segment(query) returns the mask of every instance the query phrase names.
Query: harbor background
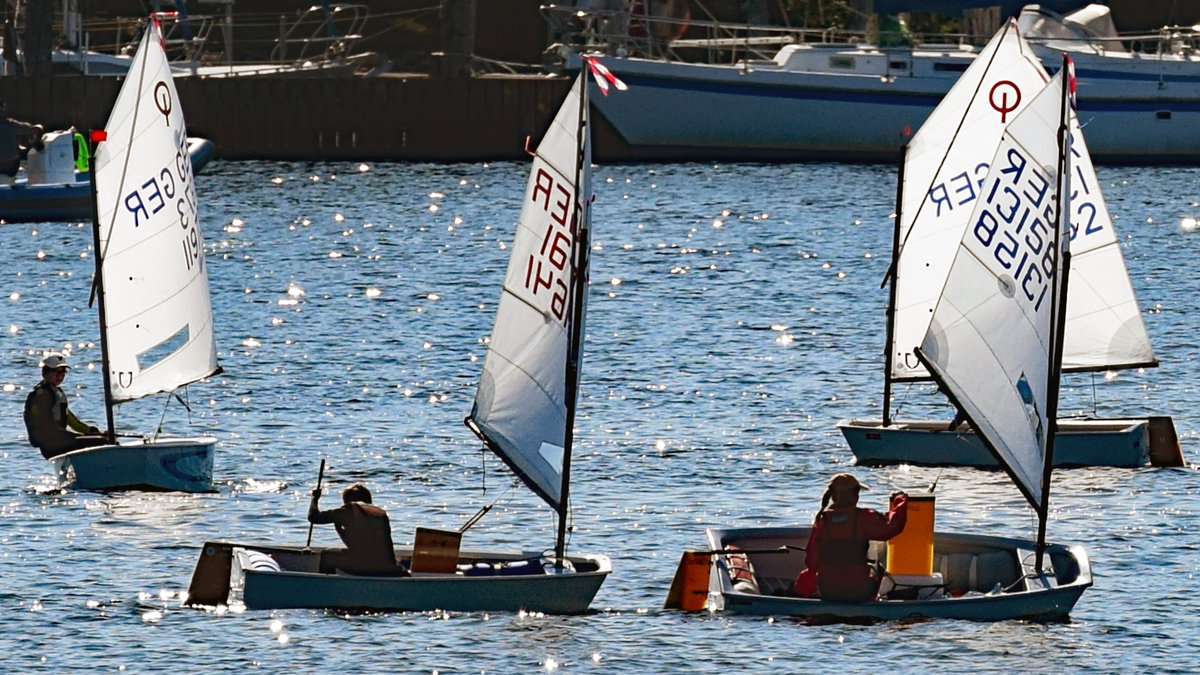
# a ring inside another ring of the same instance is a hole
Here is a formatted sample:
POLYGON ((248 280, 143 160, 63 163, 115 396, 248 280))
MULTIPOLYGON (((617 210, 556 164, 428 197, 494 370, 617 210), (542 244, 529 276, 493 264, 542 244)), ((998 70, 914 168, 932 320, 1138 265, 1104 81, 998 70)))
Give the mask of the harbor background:
MULTIPOLYGON (((545 53, 556 37, 542 14, 540 0, 370 0, 371 17, 353 50, 374 52, 391 63, 391 71, 375 76, 271 76, 246 79, 176 78, 190 133, 213 140, 217 155, 227 159, 421 161, 485 161, 526 159, 526 138, 536 145, 569 85, 569 78, 542 67, 552 60, 545 53)), ((0 77, 0 95, 9 116, 42 124, 47 129, 101 127, 120 87, 118 78, 80 75, 63 65, 50 74, 0 77)), ((846 9, 948 3, 859 0, 847 3, 826 3, 810 0, 777 3, 764 0, 664 0, 648 4, 667 15, 709 21, 854 28, 862 16, 846 9)), ((267 59, 287 17, 298 12, 295 0, 260 0, 229 5, 232 27, 227 44, 222 29, 215 29, 206 44, 223 60, 225 46, 236 61, 267 59)), ((91 47, 116 50, 118 42, 134 38, 148 4, 134 0, 78 0, 91 47)), ((1200 8, 1170 0, 1110 0, 1113 18, 1121 30, 1155 30, 1165 24, 1200 22, 1200 8)), ((631 147, 600 114, 595 123, 595 158, 609 162, 714 159, 712 149, 631 147)), ((989 14, 989 24, 978 24, 980 45, 1001 20, 999 11, 989 14)), ((955 16, 937 20, 922 14, 921 27, 957 26, 955 16)), ((191 3, 190 13, 222 15, 222 6, 191 3)), ((1050 5, 1071 4, 1071 0, 1054 0, 1050 5)), ((765 155, 738 159, 772 159, 765 155)))
MULTIPOLYGON (((925 621, 815 626, 791 620, 660 610, 682 550, 704 547, 703 527, 809 523, 830 475, 849 469, 871 486, 863 505, 882 508, 892 489, 922 490, 938 477, 937 529, 1030 537, 1037 521, 1005 474, 962 469, 856 468, 834 424, 840 418, 878 416, 882 376, 884 274, 890 257, 895 167, 834 164, 602 164, 597 167, 589 320, 573 470, 571 551, 608 553, 615 568, 587 615, 567 617, 493 613, 351 614, 308 610, 207 612, 179 607, 203 540, 217 539, 302 544, 309 529, 304 517, 320 458, 328 459, 325 506, 349 483, 365 480, 390 514, 397 545, 408 545, 416 526, 456 528, 480 507, 502 496, 501 504, 465 536, 465 548, 547 549, 553 542, 553 513, 512 481, 462 424, 474 396, 529 164, 214 161, 197 180, 223 375, 188 388, 192 426, 177 402, 167 408, 164 430, 210 432, 220 438, 213 495, 55 491, 49 465, 26 443, 20 412, 42 349, 69 346, 74 367, 65 382, 73 411, 93 422, 103 415, 95 310, 87 306, 93 264, 89 224, 0 225, 0 449, 9 475, 0 490, 0 661, 13 671, 352 672, 825 672, 1192 672, 1200 658, 1199 547, 1200 351, 1195 338, 1200 278, 1191 272, 1199 242, 1200 190, 1193 167, 1098 167, 1160 368, 1067 377, 1063 413, 1172 414, 1189 467, 1178 469, 1076 469, 1054 471, 1049 538, 1086 546, 1097 578, 1066 623, 925 621)), ((125 431, 150 431, 160 424, 163 399, 122 405, 116 419, 125 431)), ((897 392, 900 413, 954 415, 927 384, 897 392)), ((334 545, 336 534, 317 527, 314 544, 334 545)))

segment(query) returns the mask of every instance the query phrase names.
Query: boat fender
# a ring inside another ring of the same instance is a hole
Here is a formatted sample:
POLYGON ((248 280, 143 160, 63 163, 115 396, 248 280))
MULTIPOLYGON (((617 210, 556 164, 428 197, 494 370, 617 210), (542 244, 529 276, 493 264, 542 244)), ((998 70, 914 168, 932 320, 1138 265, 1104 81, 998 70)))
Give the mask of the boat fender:
POLYGON ((77 171, 83 172, 87 172, 89 168, 90 156, 87 141, 83 135, 77 131, 73 132, 74 151, 75 167, 77 171))
MULTIPOLYGON (((738 592, 760 594, 760 588, 755 576, 753 567, 747 553, 731 553, 726 556, 726 565, 732 585, 734 590, 738 592)), ((726 548, 735 550, 739 548, 729 544, 726 548)))
POLYGON ((493 565, 483 562, 478 562, 471 564, 460 564, 456 566, 456 574, 467 576, 495 576, 495 569, 493 565))

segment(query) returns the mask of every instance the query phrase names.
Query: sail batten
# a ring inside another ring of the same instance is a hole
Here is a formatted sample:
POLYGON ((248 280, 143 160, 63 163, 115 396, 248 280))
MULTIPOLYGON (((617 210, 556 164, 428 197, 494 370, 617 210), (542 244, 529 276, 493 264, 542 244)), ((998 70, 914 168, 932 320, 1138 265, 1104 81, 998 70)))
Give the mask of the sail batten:
POLYGON ((203 240, 199 228, 197 201, 183 113, 162 45, 157 22, 151 20, 105 127, 106 140, 98 146, 94 156, 98 269, 103 287, 102 337, 106 346, 106 371, 111 402, 118 403, 173 390, 219 372, 203 240))
POLYGON ((568 387, 572 331, 582 331, 582 311, 576 311, 576 283, 586 283, 586 254, 578 250, 588 214, 579 195, 591 195, 586 109, 581 109, 580 82, 576 82, 556 115, 533 158, 489 346, 471 415, 467 422, 530 489, 560 512, 564 503, 564 466, 569 464, 569 406, 575 405, 568 387))
MULTIPOLYGON (((927 380, 930 375, 913 352, 930 326, 930 318, 946 281, 955 246, 973 223, 973 209, 982 197, 995 143, 1010 120, 1021 114, 1050 78, 1011 22, 984 49, 919 130, 908 146, 900 212, 900 245, 895 262, 895 302, 889 319, 894 323, 889 349, 889 378, 896 382, 927 380)), ((1062 371, 1081 372, 1135 367, 1154 367, 1155 359, 1114 230, 1077 119, 1072 118, 1071 275, 1062 371)), ((1050 189, 1038 182, 1027 189, 1050 189)))

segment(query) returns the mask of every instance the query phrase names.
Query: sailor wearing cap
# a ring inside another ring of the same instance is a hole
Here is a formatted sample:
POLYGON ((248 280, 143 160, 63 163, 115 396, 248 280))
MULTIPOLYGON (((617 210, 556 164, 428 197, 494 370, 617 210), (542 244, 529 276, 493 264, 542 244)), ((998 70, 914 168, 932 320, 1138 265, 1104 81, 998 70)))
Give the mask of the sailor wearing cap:
POLYGON ((45 355, 41 363, 42 379, 32 390, 25 401, 24 420, 31 445, 36 446, 47 459, 78 449, 108 444, 109 440, 97 427, 86 425, 68 410, 68 400, 61 387, 69 367, 64 355, 59 352, 50 352, 45 355))
POLYGON ((870 540, 885 541, 899 534, 907 522, 907 495, 901 491, 892 494, 889 513, 885 516, 873 510, 857 506, 860 491, 870 489, 850 473, 838 473, 831 479, 822 499, 822 506, 815 519, 806 552, 806 568, 796 580, 795 591, 802 596, 813 596, 818 590, 822 600, 847 602, 863 602, 871 599, 877 592, 879 580, 867 557, 870 540))

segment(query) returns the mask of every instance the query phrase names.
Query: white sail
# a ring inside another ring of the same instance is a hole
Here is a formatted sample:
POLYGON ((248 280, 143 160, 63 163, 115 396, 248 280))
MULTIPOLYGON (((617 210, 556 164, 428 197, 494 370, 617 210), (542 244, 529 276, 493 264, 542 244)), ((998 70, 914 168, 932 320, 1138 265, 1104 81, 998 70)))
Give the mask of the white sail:
POLYGON ((1060 73, 1009 125, 992 160, 968 229, 962 237, 920 351, 944 389, 966 413, 979 434, 1011 474, 1029 501, 1040 508, 1048 434, 1049 367, 1055 341, 1053 316, 1058 284, 1056 234, 1060 208, 1058 202, 1059 160, 1057 133, 1062 117, 1062 77, 1060 73))
MULTIPOLYGON (((571 327, 574 268, 577 226, 587 228, 587 205, 591 192, 590 163, 590 134, 580 110, 580 83, 577 79, 540 144, 532 164, 494 326, 471 417, 492 448, 534 491, 555 508, 560 507, 567 427, 567 373, 571 330, 582 330, 582 325, 571 327)), ((586 284, 586 268, 579 278, 586 284)))
POLYGON ((1157 365, 1148 334, 1129 277, 1122 252, 1076 114, 1071 110, 1071 179, 1072 191, 1070 205, 1071 236, 1070 240, 1071 264, 1062 369, 1069 371, 1127 368, 1157 365))
POLYGON ((97 148, 95 159, 95 185, 104 327, 112 401, 121 402, 171 390, 218 372, 207 271, 197 217, 197 202, 182 110, 162 45, 157 22, 151 19, 105 127, 106 138, 97 148))
POLYGON ((976 203, 980 185, 1004 127, 1024 108, 1049 78, 1037 57, 1010 20, 989 42, 929 116, 908 145, 901 194, 899 237, 900 245, 895 259, 895 298, 891 378, 899 380, 929 377, 914 353, 929 325, 931 312, 945 283, 949 266, 976 203))
MULTIPOLYGON (((923 379, 929 376, 912 351, 928 329, 931 313, 945 283, 950 260, 969 223, 996 144, 1007 123, 1018 115, 1044 86, 1049 76, 1011 21, 988 44, 915 135, 908 148, 901 197, 900 247, 896 257, 896 292, 890 375, 895 380, 923 379)), ((1082 229, 1071 243, 1074 256, 1063 367, 1066 371, 1154 365, 1154 357, 1095 173, 1075 122, 1077 186, 1072 201, 1073 223, 1082 229)))

